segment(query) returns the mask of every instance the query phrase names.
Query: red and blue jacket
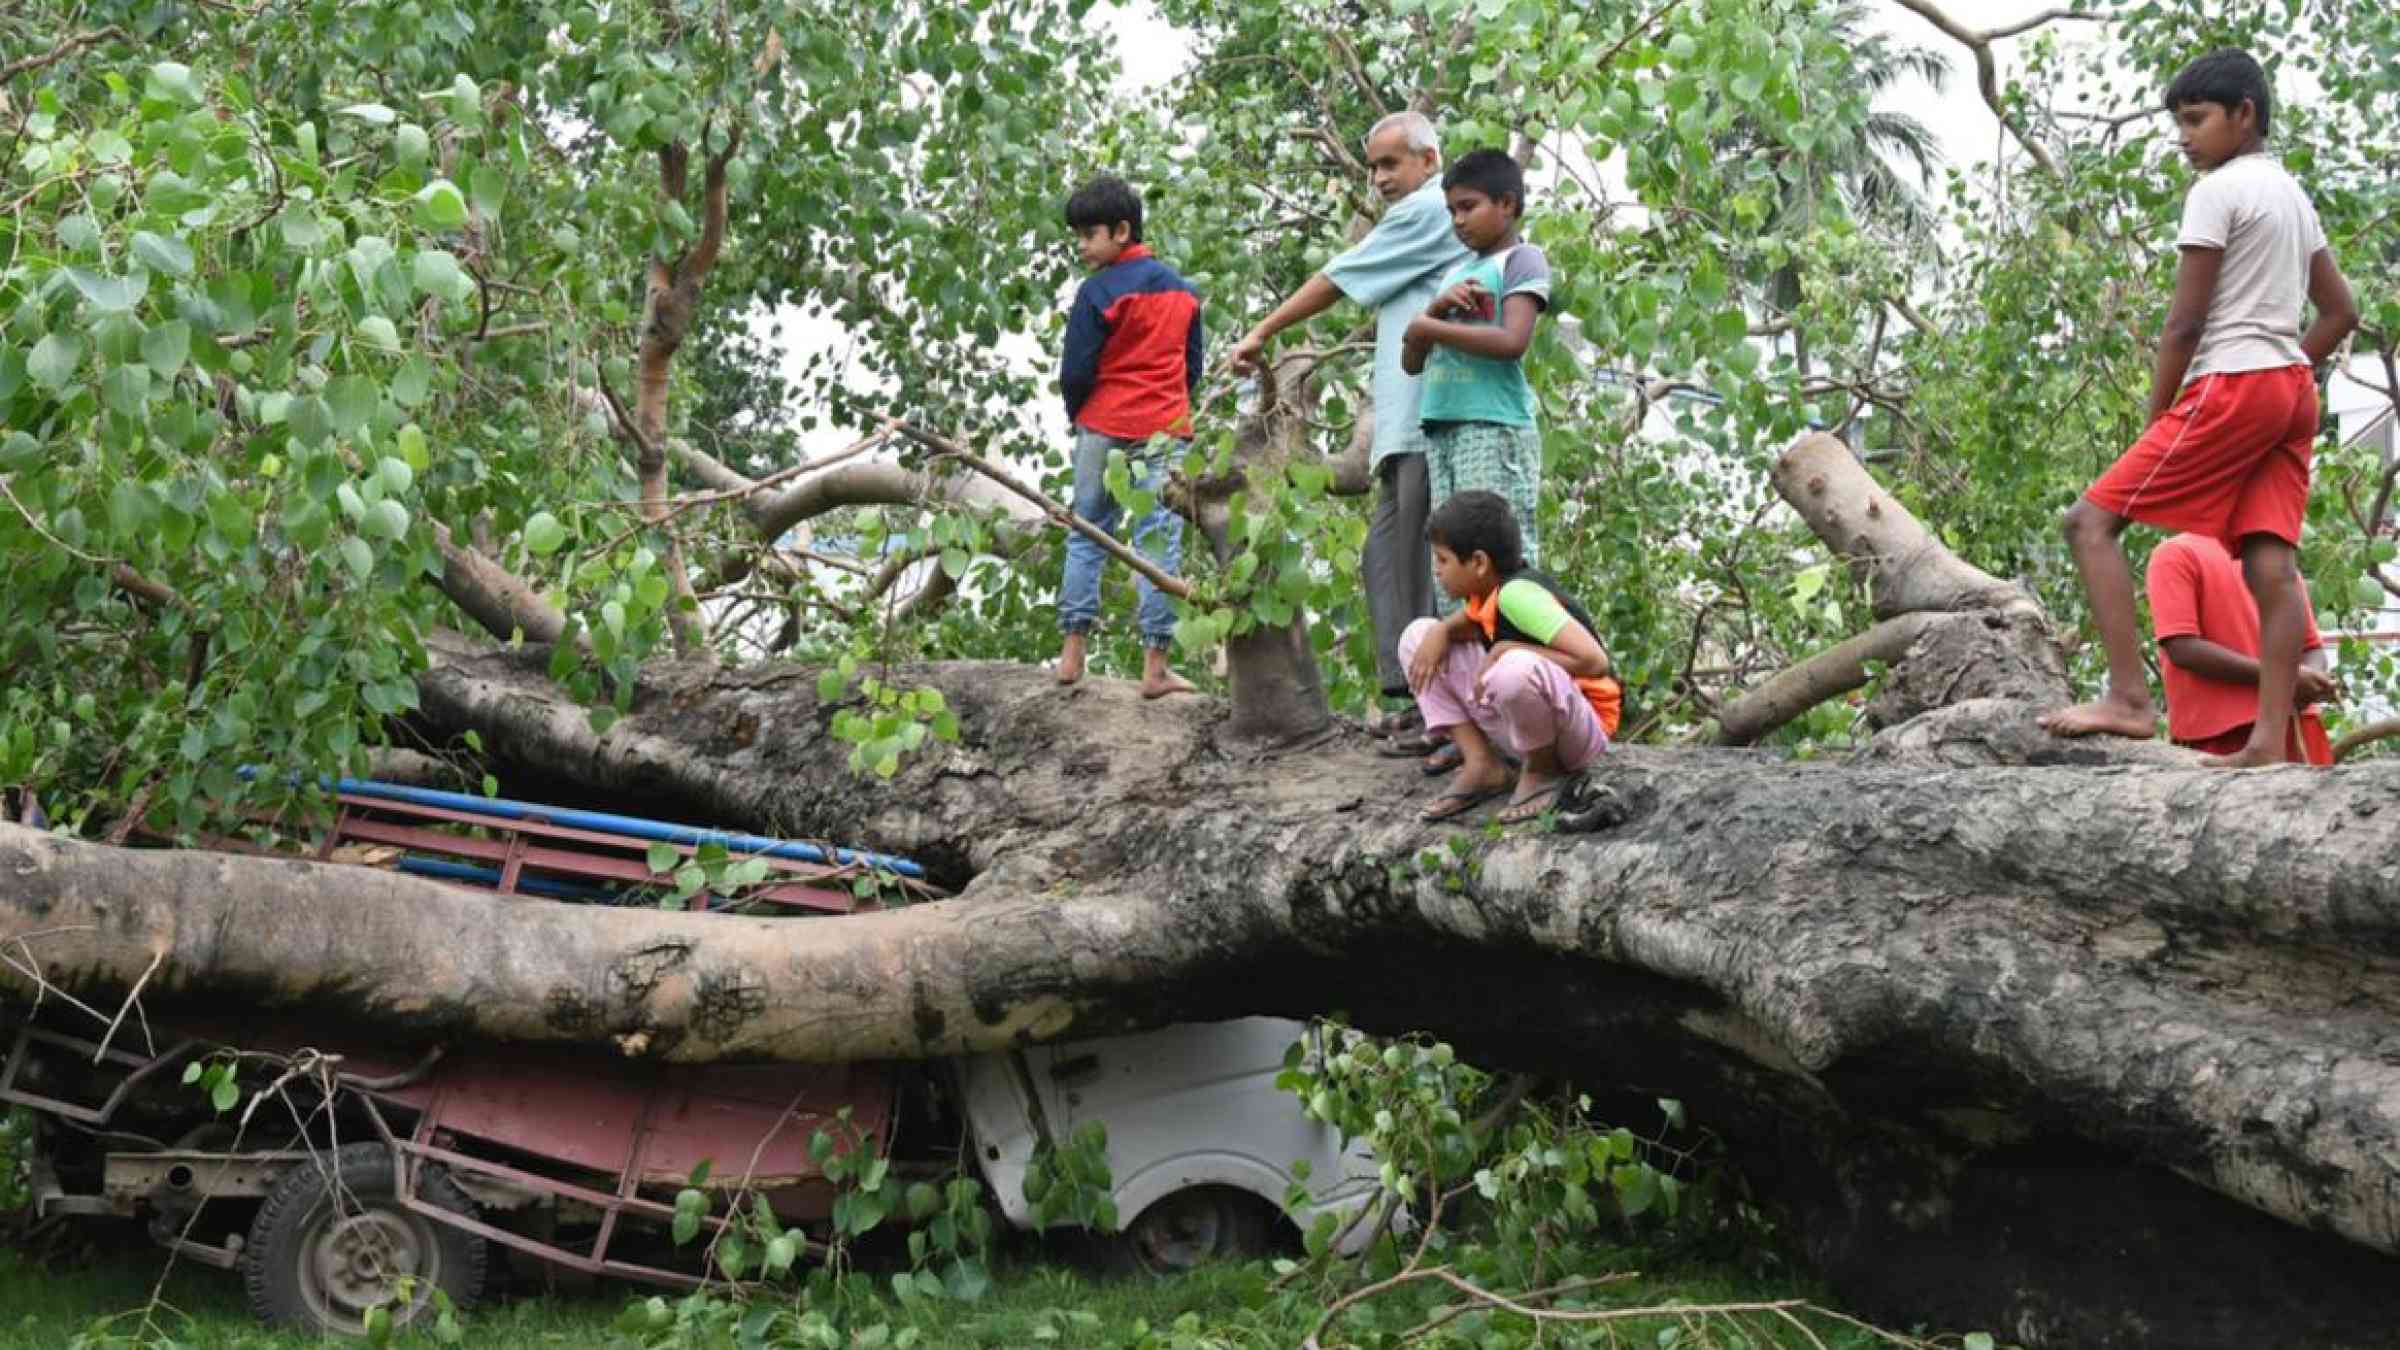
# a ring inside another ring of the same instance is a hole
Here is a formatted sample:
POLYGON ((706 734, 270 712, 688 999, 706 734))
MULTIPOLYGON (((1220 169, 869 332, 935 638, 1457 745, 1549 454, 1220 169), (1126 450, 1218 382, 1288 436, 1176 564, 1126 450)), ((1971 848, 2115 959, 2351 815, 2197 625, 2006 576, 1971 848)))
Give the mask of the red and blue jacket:
POLYGON ((1143 245, 1132 244, 1113 263, 1085 280, 1072 303, 1062 357, 1060 383, 1070 421, 1079 428, 1124 439, 1143 440, 1162 432, 1189 438, 1192 432, 1190 412, 1202 369, 1203 341, 1199 298, 1191 286, 1143 245))

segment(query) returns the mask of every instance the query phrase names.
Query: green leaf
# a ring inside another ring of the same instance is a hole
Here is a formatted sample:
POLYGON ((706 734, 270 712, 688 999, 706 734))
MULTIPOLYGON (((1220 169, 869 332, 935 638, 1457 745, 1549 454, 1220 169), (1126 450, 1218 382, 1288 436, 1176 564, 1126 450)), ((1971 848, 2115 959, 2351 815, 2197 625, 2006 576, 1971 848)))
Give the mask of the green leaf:
POLYGON ((129 417, 140 417, 146 411, 152 371, 145 365, 122 365, 108 371, 102 382, 103 400, 110 409, 129 417))
POLYGON ((489 217, 497 217, 502 210, 507 192, 507 179, 495 166, 480 163, 470 175, 470 195, 476 209, 489 217))
POLYGON ((912 1184, 906 1191, 907 1209, 912 1220, 923 1221, 939 1207, 940 1200, 938 1190, 928 1183, 920 1181, 912 1184))
POLYGON ((414 472, 409 464, 396 457, 386 456, 378 461, 377 472, 387 492, 396 496, 406 494, 412 487, 414 480, 414 472))
POLYGON ((189 246, 181 240, 162 236, 148 231, 136 231, 132 238, 131 248, 135 257, 153 270, 177 277, 189 277, 194 271, 194 256, 189 246))
POLYGON ((2353 602, 2358 608, 2371 609, 2380 607, 2384 600, 2384 590, 2377 578, 2371 573, 2358 578, 2354 588, 2353 602))
POLYGON ((333 379, 324 389, 324 399, 330 413, 332 429, 336 435, 347 438, 355 436, 364 429, 376 410, 381 395, 374 381, 364 376, 350 375, 333 379))
POLYGON ((435 230, 454 230, 464 226, 468 219, 467 202, 455 184, 445 177, 429 183, 415 195, 416 215, 420 224, 435 230))
POLYGON ((119 479, 110 490, 108 509, 111 525, 118 534, 130 536, 137 535, 148 528, 157 517, 158 509, 156 500, 146 486, 133 479, 119 479))
POLYGON ((390 319, 381 315, 370 315, 358 321, 355 331, 361 340, 378 349, 389 351, 398 349, 400 340, 396 327, 390 319))
POLYGON ((653 874, 665 874, 678 866, 683 855, 674 845, 662 842, 649 844, 645 858, 649 869, 653 874))
POLYGON ((536 556, 548 556, 562 546, 568 536, 565 528, 550 512, 543 511, 537 513, 526 521, 523 532, 527 549, 536 556))
POLYGON ((255 523, 249 508, 239 495, 229 490, 221 490, 211 493, 206 503, 210 527, 227 543, 247 543, 254 535, 255 523))
POLYGON ((398 502, 386 498, 369 507, 360 527, 362 532, 371 537, 389 541, 402 538, 407 532, 410 521, 408 510, 398 502))
POLYGON ((79 339, 52 332, 44 336, 35 346, 26 363, 27 374, 36 386, 46 391, 55 392, 61 389, 73 378, 82 359, 83 347, 79 339))
POLYGON ((191 329, 188 323, 178 320, 152 326, 141 337, 141 350, 144 361, 160 379, 171 379, 180 371, 188 358, 191 342, 191 329))
POLYGON ((96 308, 106 312, 128 311, 141 300, 148 290, 150 274, 146 271, 136 271, 121 277, 98 274, 76 266, 65 269, 70 280, 79 292, 96 308))
POLYGON ((344 535, 338 546, 339 552, 357 580, 363 583, 371 578, 375 564, 375 555, 371 545, 356 535, 344 535))
POLYGON ((395 402, 406 409, 421 405, 430 393, 433 370, 430 362, 422 355, 408 357, 392 381, 389 391, 395 402))
POLYGON ((216 1080, 209 1091, 213 1108, 220 1114, 230 1111, 240 1101, 240 1091, 231 1074, 227 1073, 216 1080))
POLYGON ((412 266, 413 281, 418 291, 436 295, 455 302, 467 299, 474 294, 474 283, 453 254, 439 249, 421 250, 415 257, 412 266))
POLYGON ((397 114, 390 108, 378 103, 357 103, 338 109, 338 115, 350 117, 378 126, 387 126, 397 122, 397 114))
POLYGON ((325 399, 315 396, 292 401, 285 416, 294 438, 304 446, 321 445, 333 435, 333 417, 325 399))
POLYGON ((278 218, 278 227, 286 246, 295 250, 305 252, 313 249, 327 238, 327 231, 321 221, 305 207, 296 204, 286 208, 278 218))
POLYGON ((145 93, 148 98, 195 107, 203 101, 203 95, 189 67, 177 62, 161 62, 150 67, 147 73, 145 93))

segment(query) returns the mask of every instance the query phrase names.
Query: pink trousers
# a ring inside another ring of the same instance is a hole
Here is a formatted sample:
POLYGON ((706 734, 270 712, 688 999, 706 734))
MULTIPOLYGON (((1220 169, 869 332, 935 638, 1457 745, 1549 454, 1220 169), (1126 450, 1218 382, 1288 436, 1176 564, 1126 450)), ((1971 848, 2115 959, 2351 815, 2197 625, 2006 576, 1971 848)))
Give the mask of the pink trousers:
MULTIPOLYGON (((1502 748, 1521 758, 1546 746, 1554 746, 1562 767, 1570 772, 1582 770, 1608 749, 1609 741, 1596 712, 1566 671, 1551 661, 1526 651, 1508 651, 1484 677, 1480 696, 1475 681, 1487 654, 1483 645, 1453 643, 1432 681, 1415 695, 1428 733, 1471 722, 1502 748)), ((1420 617, 1405 630, 1398 644, 1399 661, 1405 670, 1438 621, 1420 617)))

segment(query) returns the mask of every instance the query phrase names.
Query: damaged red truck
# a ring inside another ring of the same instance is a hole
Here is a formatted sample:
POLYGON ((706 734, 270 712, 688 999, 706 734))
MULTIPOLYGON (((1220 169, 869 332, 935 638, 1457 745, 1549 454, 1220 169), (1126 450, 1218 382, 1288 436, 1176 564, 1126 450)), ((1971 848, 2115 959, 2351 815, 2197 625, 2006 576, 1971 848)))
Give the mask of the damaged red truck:
MULTIPOLYGON (((402 1049, 353 1037, 332 1046, 284 1018, 223 1016, 156 1026, 49 999, 27 1008, 0 1002, 0 1102, 30 1111, 36 1129, 28 1176, 39 1223, 101 1215, 142 1221, 153 1238, 181 1256, 240 1273, 262 1321, 304 1329, 359 1335, 372 1308, 404 1323, 441 1290, 456 1307, 473 1302, 501 1250, 523 1264, 668 1284, 696 1284, 705 1274, 668 1239, 675 1197, 706 1162, 709 1189, 764 1196, 782 1224, 821 1230, 836 1201, 823 1153, 871 1150, 890 1184, 975 1175, 1004 1220, 1022 1228, 1036 1221, 1022 1183, 1039 1147, 1091 1120, 1106 1127, 1120 1260, 1153 1270, 1258 1254, 1277 1224, 1354 1211, 1374 1192, 1376 1163, 1272 1085, 1302 1025, 1260 1018, 925 1063, 671 1065, 594 1050, 476 1045, 402 1049), (1306 1179, 1308 1202, 1286 1213, 1295 1179, 1306 1179)), ((343 779, 317 856, 390 867, 539 903, 660 903, 664 876, 695 855, 749 863, 753 881, 725 895, 698 886, 682 902, 709 908, 844 913, 895 892, 930 893, 909 859, 600 813, 343 779)))

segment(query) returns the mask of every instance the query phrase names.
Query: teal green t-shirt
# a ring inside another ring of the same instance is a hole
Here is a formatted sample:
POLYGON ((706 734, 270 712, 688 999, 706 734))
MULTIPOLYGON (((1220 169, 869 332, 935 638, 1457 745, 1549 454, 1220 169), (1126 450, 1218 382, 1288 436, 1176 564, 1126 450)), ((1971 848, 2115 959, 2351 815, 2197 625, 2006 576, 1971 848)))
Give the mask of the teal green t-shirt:
MULTIPOLYGON (((1425 424, 1482 422, 1521 427, 1536 426, 1536 404, 1520 361, 1473 355, 1437 344, 1427 356, 1422 373, 1420 417, 1425 424)), ((1441 290, 1472 279, 1495 298, 1491 315, 1460 321, 1497 327, 1509 296, 1529 294, 1546 310, 1551 290, 1551 273, 1542 250, 1526 243, 1500 253, 1470 258, 1441 281, 1441 290)))

